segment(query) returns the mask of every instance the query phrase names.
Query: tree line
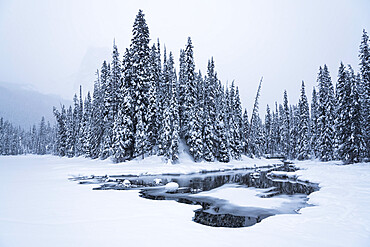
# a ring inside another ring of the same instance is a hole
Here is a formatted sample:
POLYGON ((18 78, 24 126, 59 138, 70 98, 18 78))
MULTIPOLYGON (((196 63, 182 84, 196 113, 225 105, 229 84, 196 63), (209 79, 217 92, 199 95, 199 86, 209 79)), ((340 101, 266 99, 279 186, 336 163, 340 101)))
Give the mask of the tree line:
POLYGON ((301 160, 315 158, 325 161, 337 159, 350 163, 368 160, 370 156, 369 130, 370 72, 370 56, 368 35, 364 29, 359 53, 360 69, 356 74, 350 65, 345 66, 341 63, 338 73, 338 79, 334 88, 328 68, 325 64, 318 69, 317 86, 313 88, 311 104, 309 106, 304 82, 302 82, 299 103, 295 105, 289 104, 287 92, 284 92, 282 105, 275 102, 273 111, 268 105, 264 119, 260 118, 258 101, 262 85, 262 78, 259 85, 250 119, 246 110, 242 108, 238 87, 232 82, 230 86, 224 87, 218 78, 213 57, 208 61, 207 72, 204 76, 195 69, 192 41, 189 37, 185 48, 180 50, 179 71, 175 70, 175 63, 172 52, 167 53, 165 46, 162 53, 159 41, 150 46, 149 30, 142 11, 140 9, 133 26, 133 35, 130 46, 124 52, 121 61, 117 46, 113 44, 112 58, 110 62, 105 61, 97 72, 92 96, 89 91, 83 100, 81 87, 79 97, 75 93, 73 106, 54 108, 56 122, 52 152, 57 155, 70 157, 81 156, 104 159, 111 157, 114 162, 121 162, 138 157, 143 158, 150 155, 159 155, 174 163, 179 159, 180 145, 184 145, 195 161, 213 161, 228 162, 233 159, 239 160, 243 154, 252 157, 281 157, 301 160))
POLYGON ((19 127, 14 126, 8 121, 4 120, 1 116, 0 121, 0 155, 9 155, 32 154, 36 154, 40 155, 49 154, 54 154, 56 150, 55 149, 55 126, 51 126, 49 122, 46 122, 43 116, 38 126, 34 125, 27 131, 18 126, 19 127))

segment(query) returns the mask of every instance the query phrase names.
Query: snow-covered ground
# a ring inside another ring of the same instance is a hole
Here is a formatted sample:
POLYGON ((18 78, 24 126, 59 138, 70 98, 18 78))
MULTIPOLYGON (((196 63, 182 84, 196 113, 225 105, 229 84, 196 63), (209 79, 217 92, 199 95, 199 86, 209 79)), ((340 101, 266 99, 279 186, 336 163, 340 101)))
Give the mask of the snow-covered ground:
MULTIPOLYGON (((27 156, 0 157, 0 247, 87 246, 308 246, 370 246, 370 164, 359 164, 347 166, 338 165, 334 162, 322 163, 311 161, 296 163, 301 169, 294 174, 305 180, 320 183, 320 190, 311 194, 308 202, 317 206, 302 208, 299 214, 283 214, 270 217, 251 227, 241 228, 215 228, 198 224, 192 221, 193 211, 200 207, 169 201, 157 201, 144 199, 138 196, 138 191, 102 191, 92 190, 92 185, 80 185, 67 179, 71 175, 135 174, 187 173, 205 170, 216 170, 246 167, 263 166, 276 161, 247 159, 229 164, 217 163, 193 163, 185 158, 181 164, 173 165, 163 164, 160 157, 150 157, 144 161, 138 160, 126 164, 114 165, 108 161, 92 160, 81 158, 68 159, 51 156, 27 156)), ((248 205, 247 197, 255 199, 255 191, 241 190, 235 186, 226 186, 207 193, 223 197, 233 203, 243 205, 248 205)), ((281 202, 275 200, 270 205, 260 198, 255 206, 273 207, 281 202)))

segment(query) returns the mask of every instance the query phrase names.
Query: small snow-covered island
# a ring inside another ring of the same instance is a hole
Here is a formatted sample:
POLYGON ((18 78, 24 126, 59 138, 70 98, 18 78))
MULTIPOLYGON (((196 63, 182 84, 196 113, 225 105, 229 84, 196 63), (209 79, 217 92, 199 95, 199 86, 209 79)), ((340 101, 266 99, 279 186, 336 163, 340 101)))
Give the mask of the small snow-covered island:
MULTIPOLYGON (((210 55, 205 71, 201 72, 195 64, 196 39, 188 38, 178 57, 157 39, 151 39, 146 15, 139 9, 134 21, 130 43, 126 49, 118 49, 118 39, 114 37, 111 57, 101 61, 89 86, 81 85, 69 102, 49 106, 54 118, 42 117, 40 122, 26 127, 13 119, 5 108, 15 111, 16 107, 0 107, 0 143, 0 247, 45 246, 211 246, 370 246, 370 40, 365 28, 359 38, 358 64, 346 65, 340 61, 336 79, 332 79, 327 64, 317 64, 318 71, 313 89, 308 94, 304 80, 296 81, 298 90, 292 93, 299 103, 290 103, 287 91, 281 86, 281 102, 271 102, 260 113, 260 105, 264 90, 275 78, 258 76, 258 80, 249 82, 248 91, 254 91, 250 107, 245 104, 241 81, 225 82, 216 71, 216 59, 210 55)), ((0 94, 0 102, 5 102, 5 94, 0 94)), ((275 70, 266 66, 263 71, 275 70)), ((28 110, 26 99, 23 106, 28 110)))

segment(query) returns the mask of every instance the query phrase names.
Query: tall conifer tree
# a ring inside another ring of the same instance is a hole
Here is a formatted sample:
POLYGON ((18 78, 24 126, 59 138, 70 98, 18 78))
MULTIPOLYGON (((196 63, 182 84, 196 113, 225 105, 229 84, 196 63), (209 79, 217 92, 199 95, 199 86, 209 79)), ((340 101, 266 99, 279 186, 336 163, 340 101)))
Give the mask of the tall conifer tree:
POLYGON ((302 80, 301 93, 298 106, 299 112, 298 138, 297 145, 298 143, 298 149, 297 158, 301 160, 309 159, 310 151, 309 129, 309 107, 307 97, 305 91, 305 86, 303 81, 302 80))

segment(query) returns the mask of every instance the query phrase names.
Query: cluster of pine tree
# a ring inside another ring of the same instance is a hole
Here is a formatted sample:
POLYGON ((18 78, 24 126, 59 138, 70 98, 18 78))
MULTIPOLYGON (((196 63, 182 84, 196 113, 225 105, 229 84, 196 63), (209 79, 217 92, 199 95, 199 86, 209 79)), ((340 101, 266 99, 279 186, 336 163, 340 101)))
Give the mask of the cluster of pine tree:
POLYGON ((351 65, 345 66, 341 63, 339 69, 335 91, 327 65, 320 67, 317 80, 319 90, 313 89, 311 105, 311 114, 306 95, 303 81, 298 105, 288 105, 288 99, 286 90, 284 95, 283 105, 276 105, 276 110, 271 114, 268 106, 262 133, 262 139, 265 143, 260 147, 263 149, 262 153, 273 155, 279 154, 290 159, 299 159, 318 158, 323 161, 335 160, 341 160, 348 164, 369 159, 370 155, 369 151, 370 147, 369 138, 370 114, 369 110, 370 94, 370 61, 369 38, 364 29, 360 49, 360 72, 355 74, 351 65))
POLYGON ((51 127, 50 122, 46 123, 44 117, 42 117, 41 122, 37 128, 35 124, 30 130, 26 131, 19 127, 14 127, 11 123, 0 118, 0 155, 8 155, 31 154, 39 154, 37 155, 51 154, 55 153, 54 147, 55 139, 55 129, 51 127))
POLYGON ((117 45, 113 45, 112 59, 110 63, 104 61, 101 69, 97 74, 92 98, 89 91, 83 103, 81 89, 79 99, 75 94, 74 105, 67 109, 63 105, 60 111, 54 108, 57 123, 56 144, 56 154, 69 157, 80 156, 105 159, 109 157, 118 162, 155 154, 164 156, 168 160, 175 163, 178 159, 180 141, 184 142, 195 161, 215 161, 228 162, 232 159, 240 159, 242 154, 252 157, 271 156, 280 156, 292 159, 301 159, 318 158, 324 161, 338 159, 348 162, 358 162, 369 157, 369 100, 370 62, 369 41, 365 30, 360 48, 360 73, 355 75, 351 66, 340 65, 338 80, 335 91, 327 66, 320 67, 318 77, 318 90, 313 90, 311 107, 309 106, 303 81, 300 99, 298 105, 289 105, 286 90, 282 105, 275 103, 275 111, 271 112, 269 105, 263 123, 258 112, 258 100, 261 88, 261 81, 258 88, 252 115, 250 121, 246 109, 243 114, 238 88, 233 84, 225 89, 217 77, 213 57, 208 63, 207 74, 203 77, 200 71, 196 73, 195 68, 192 43, 189 37, 184 50, 180 50, 179 72, 176 73, 173 56, 170 51, 168 57, 165 47, 162 56, 159 41, 150 47, 149 30, 141 10, 134 21, 132 42, 120 61, 117 45))
POLYGON ((178 75, 175 70, 173 54, 169 52, 168 57, 165 47, 162 56, 159 41, 150 47, 149 30, 141 10, 134 21, 132 42, 120 61, 117 45, 113 45, 112 59, 110 63, 104 61, 101 70, 97 72, 92 98, 89 91, 83 103, 81 89, 79 100, 75 94, 74 101, 74 106, 67 109, 64 105, 60 110, 54 109, 57 122, 57 132, 56 147, 58 155, 71 157, 83 155, 87 157, 104 159, 110 157, 117 163, 137 157, 142 157, 155 154, 162 155, 172 162, 178 161, 180 139, 184 141, 195 161, 205 160, 210 161, 219 160, 227 163, 231 158, 239 159, 244 150, 243 141, 243 133, 250 132, 244 129, 242 110, 238 88, 233 84, 225 91, 217 77, 213 58, 208 63, 207 75, 203 77, 200 71, 196 72, 194 63, 192 42, 189 37, 185 50, 181 50, 178 75))

